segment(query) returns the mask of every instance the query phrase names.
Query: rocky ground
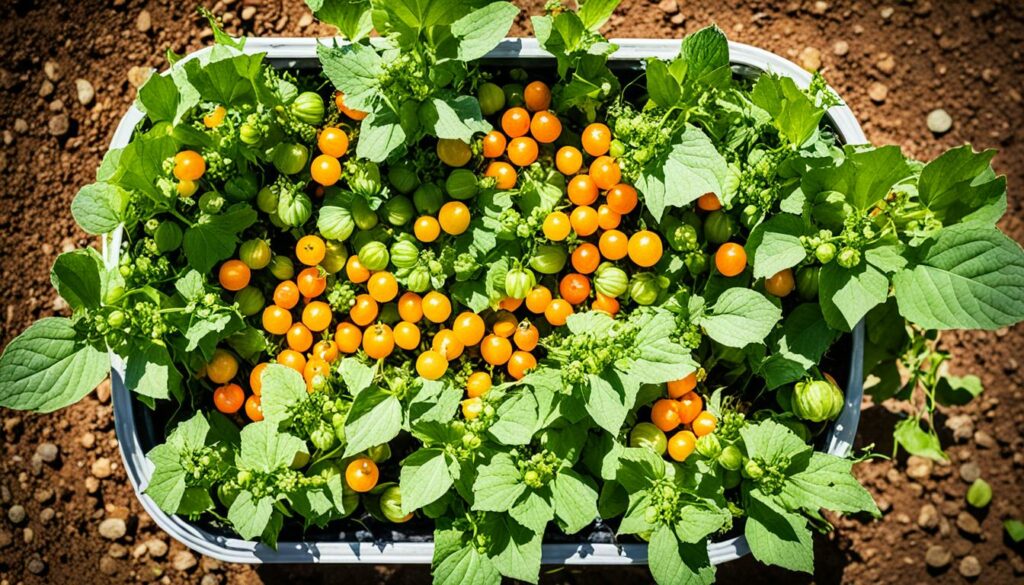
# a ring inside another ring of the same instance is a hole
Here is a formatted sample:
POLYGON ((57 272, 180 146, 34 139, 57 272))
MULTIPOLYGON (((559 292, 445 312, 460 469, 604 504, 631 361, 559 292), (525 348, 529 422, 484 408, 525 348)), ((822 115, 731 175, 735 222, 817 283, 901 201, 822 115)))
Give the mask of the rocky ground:
MULTIPOLYGON (((1024 5, 1017 0, 971 2, 914 0, 693 2, 626 0, 607 25, 612 36, 674 38, 716 22, 734 39, 770 49, 824 74, 853 107, 872 142, 894 143, 924 159, 963 142, 1002 150, 994 164, 1009 177, 1010 203, 1002 228, 1024 242, 1024 217, 1019 187, 1024 181, 1024 148, 1021 144, 1024 5)), ((151 67, 162 67, 164 50, 191 51, 212 42, 212 32, 194 15, 195 2, 121 0, 68 2, 13 0, 0 5, 0 170, 0 294, 0 344, 5 344, 33 319, 63 311, 48 282, 48 268, 58 253, 89 242, 74 226, 67 206, 79 186, 89 182, 118 120, 151 67)), ((839 519, 836 532, 817 541, 818 567, 813 577, 765 569, 748 558, 719 568, 721 582, 783 580, 795 583, 1007 583, 1024 581, 1022 549, 1003 536, 1002 519, 1024 517, 1024 380, 1019 369, 1024 327, 987 333, 949 334, 942 343, 955 355, 954 373, 976 372, 985 383, 986 393, 971 405, 942 413, 941 422, 952 460, 943 466, 915 458, 865 462, 856 470, 886 512, 881 520, 839 519), (992 485, 995 495, 989 508, 979 511, 964 505, 967 486, 979 475, 992 485)), ((43 583, 242 583, 427 582, 427 571, 419 567, 253 567, 228 565, 196 555, 168 538, 142 511, 124 475, 113 430, 108 383, 74 407, 47 416, 0 411, 0 585, 43 583)), ((298 0, 234 0, 207 5, 223 16, 231 32, 267 36, 307 36, 327 33, 298 0)), ((867 405, 862 421, 861 443, 891 454, 896 405, 867 405)), ((555 570, 541 578, 550 583, 643 582, 648 574, 641 569, 555 570)), ((530 34, 525 15, 513 33, 530 34)), ((541 1, 523 5, 536 14, 541 1)))

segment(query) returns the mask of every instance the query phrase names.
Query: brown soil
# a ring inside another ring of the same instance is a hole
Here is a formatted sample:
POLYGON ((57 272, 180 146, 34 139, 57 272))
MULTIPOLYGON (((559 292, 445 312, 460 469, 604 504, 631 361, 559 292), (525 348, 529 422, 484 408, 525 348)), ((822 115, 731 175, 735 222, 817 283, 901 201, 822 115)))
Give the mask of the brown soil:
MULTIPOLYGON (((850 102, 873 142, 895 143, 923 159, 962 142, 1001 149, 995 163, 1011 185, 1009 211, 1001 226, 1019 241, 1024 241, 1024 216, 1017 186, 1024 182, 1024 156, 1021 95, 1024 4, 1014 0, 880 2, 875 0, 833 1, 677 3, 626 0, 607 26, 611 36, 676 38, 712 22, 721 25, 732 39, 758 45, 811 66, 817 60, 835 88, 850 102), (934 137, 924 124, 927 113, 942 106, 955 121, 950 133, 934 137)), ((0 5, 0 172, 5 178, 0 189, 0 296, 6 304, 0 319, 0 344, 5 344, 33 320, 63 310, 48 282, 48 268, 59 252, 90 242, 73 224, 68 206, 77 188, 90 180, 120 116, 135 96, 128 71, 137 66, 163 67, 163 50, 191 51, 213 40, 193 11, 195 2, 121 0, 69 2, 10 0, 0 5), (78 103, 77 78, 91 81, 96 98, 89 107, 78 103), (44 62, 57 64, 48 83, 44 62)), ((835 532, 817 540, 818 568, 813 577, 766 569, 748 558, 719 568, 720 581, 852 583, 961 582, 962 559, 976 557, 984 583, 1021 582, 1024 566, 1021 546, 1012 546, 1000 528, 1003 518, 1024 516, 1024 405, 1019 364, 1024 326, 990 333, 950 334, 945 344, 956 356, 954 372, 978 372, 987 388, 974 404, 944 414, 964 432, 960 441, 947 434, 953 464, 924 469, 918 480, 906 476, 906 460, 863 463, 857 471, 886 511, 883 520, 841 519, 835 532), (960 517, 967 485, 960 477, 960 464, 975 463, 995 491, 989 510, 960 517), (948 568, 927 570, 924 553, 935 544, 953 554, 948 568)), ((49 416, 3 412, 0 446, 0 584, 159 581, 165 583, 332 583, 355 578, 362 582, 427 583, 426 567, 232 566, 196 557, 172 541, 142 512, 121 469, 106 386, 77 405, 49 416), (100 536, 99 522, 111 518, 127 519, 127 534, 115 541, 100 536), (38 445, 55 443, 61 452, 53 464, 33 459, 38 445), (28 517, 17 525, 7 518, 13 505, 23 505, 28 517)), ((243 0, 216 3, 212 10, 226 15, 230 32, 270 36, 307 36, 329 32, 309 19, 301 1, 243 0)), ((647 582, 645 569, 558 570, 542 577, 545 582, 647 582)), ((891 453, 891 427, 896 418, 886 407, 868 405, 862 420, 861 443, 891 453)), ((513 34, 529 34, 528 19, 522 16, 513 34)), ((542 2, 530 2, 534 14, 542 2)))

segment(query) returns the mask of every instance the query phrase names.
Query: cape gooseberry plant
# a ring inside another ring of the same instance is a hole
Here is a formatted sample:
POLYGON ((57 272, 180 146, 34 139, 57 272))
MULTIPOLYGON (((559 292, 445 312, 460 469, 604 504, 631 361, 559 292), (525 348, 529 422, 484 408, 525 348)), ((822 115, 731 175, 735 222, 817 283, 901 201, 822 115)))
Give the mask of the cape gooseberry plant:
POLYGON ((607 61, 617 48, 598 32, 617 2, 590 0, 575 11, 553 2, 531 22, 540 44, 556 58, 551 68, 531 71, 480 61, 507 33, 519 10, 507 2, 309 0, 318 17, 337 26, 349 42, 322 41, 319 69, 278 70, 217 29, 217 45, 199 58, 182 60, 141 87, 136 104, 145 114, 128 146, 111 150, 70 209, 83 231, 121 242, 116 263, 89 248, 59 255, 51 279, 72 315, 42 319, 9 344, 0 361, 0 405, 45 412, 76 402, 109 374, 113 356, 135 398, 167 418, 166 440, 147 453, 155 468, 144 491, 166 512, 216 522, 273 547, 285 525, 303 529, 354 522, 382 528, 406 522, 434 530, 434 576, 438 583, 498 583, 503 576, 536 583, 545 534, 612 530, 618 542, 647 541, 652 575, 659 583, 707 583, 715 579, 706 542, 742 531, 756 559, 795 570, 812 571, 811 531, 829 528, 822 511, 877 515, 876 504, 850 473, 853 461, 813 449, 843 406, 843 390, 827 372, 847 357, 828 350, 860 322, 867 322, 866 364, 880 396, 926 394, 921 413, 900 424, 896 439, 911 452, 942 456, 927 414, 936 403, 961 402, 981 390, 971 379, 942 378, 936 330, 1009 326, 1024 318, 1024 252, 994 226, 1006 207, 1005 181, 989 165, 994 154, 960 146, 927 163, 910 160, 895 146, 842 145, 824 118, 837 99, 819 77, 806 88, 768 72, 752 80, 734 78, 723 32, 711 26, 684 38, 676 58, 612 72, 607 61), (896 364, 903 359, 914 373, 901 388, 896 364))

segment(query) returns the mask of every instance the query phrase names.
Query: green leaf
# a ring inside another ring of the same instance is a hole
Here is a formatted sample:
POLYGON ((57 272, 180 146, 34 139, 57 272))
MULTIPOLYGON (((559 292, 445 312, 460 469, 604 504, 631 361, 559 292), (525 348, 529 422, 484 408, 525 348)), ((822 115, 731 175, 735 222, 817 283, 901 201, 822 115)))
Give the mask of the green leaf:
POLYGON ((297 454, 307 452, 306 444, 304 440, 286 433, 278 432, 275 424, 265 421, 249 423, 240 431, 241 441, 241 448, 237 460, 240 468, 270 473, 279 469, 290 466, 297 454))
POLYGON ((396 397, 374 386, 358 394, 352 404, 345 422, 345 435, 347 442, 344 456, 348 457, 371 447, 388 442, 400 433, 403 420, 402 405, 396 397))
POLYGON ((491 558, 495 565, 501 573, 507 577, 537 584, 540 569, 542 533, 532 531, 518 524, 505 514, 500 514, 494 519, 492 528, 489 532, 493 540, 492 548, 499 552, 491 558))
POLYGON ((666 63, 656 58, 651 58, 646 61, 646 74, 647 88, 650 98, 654 103, 663 108, 671 108, 677 105, 680 99, 681 93, 679 82, 672 76, 666 63))
POLYGON ((555 514, 560 521, 566 534, 574 534, 592 523, 598 517, 597 506, 598 493, 596 485, 590 478, 583 476, 571 469, 562 469, 556 476, 551 485, 555 514))
POLYGON ((232 57, 204 63, 199 60, 192 60, 181 63, 189 82, 204 100, 220 104, 227 107, 255 103, 259 94, 258 86, 262 83, 264 53, 244 54, 231 53, 232 57))
POLYGON ((151 74, 145 83, 138 91, 137 105, 153 122, 168 121, 177 126, 187 113, 199 103, 201 96, 188 80, 186 71, 182 68, 176 68, 168 75, 151 74))
POLYGON ((459 96, 445 99, 435 97, 423 102, 419 109, 419 118, 424 126, 431 132, 439 138, 460 140, 468 144, 472 141, 474 133, 482 133, 491 130, 490 124, 484 120, 477 100, 469 96, 459 96))
POLYGON ((156 399, 165 399, 172 395, 180 395, 180 386, 182 378, 165 346, 155 341, 135 346, 126 358, 125 381, 126 387, 139 394, 156 399))
POLYGON ((755 424, 749 424, 740 429, 740 433, 743 439, 748 457, 752 459, 759 459, 766 462, 771 462, 782 459, 794 461, 812 451, 812 447, 805 442, 787 427, 770 419, 766 419, 755 424))
POLYGON ((1005 530, 1008 536, 1015 544, 1024 541, 1024 523, 1016 519, 1008 519, 1003 522, 1004 531, 1005 530))
POLYGON ((669 526, 662 524, 651 535, 648 550, 648 561, 653 578, 661 585, 709 585, 715 581, 715 567, 711 565, 705 542, 697 544, 688 544, 681 542, 669 526))
POLYGON ((406 135, 396 114, 388 108, 372 112, 361 122, 359 140, 357 146, 357 156, 375 162, 384 162, 392 152, 404 145, 406 139, 406 135))
POLYGON ((975 153, 970 145, 964 145, 947 151, 929 163, 922 169, 918 184, 918 196, 921 202, 947 225, 960 221, 975 212, 1002 199, 1006 192, 1006 177, 996 177, 991 168, 991 161, 997 152, 993 149, 975 153))
POLYGON ((116 167, 107 171, 110 175, 103 178, 106 182, 117 185, 129 191, 136 190, 144 194, 152 200, 162 205, 169 203, 168 198, 158 187, 154 177, 164 176, 163 163, 178 152, 178 144, 174 138, 161 131, 156 132, 150 131, 150 133, 136 136, 120 153, 116 161, 116 167))
POLYGON ((180 461, 177 449, 168 443, 155 446, 146 456, 154 467, 153 472, 145 489, 144 493, 153 499, 160 509, 169 514, 174 514, 178 512, 178 508, 186 488, 186 472, 180 461))
POLYGON ((123 222, 129 199, 128 192, 115 185, 102 182, 98 182, 84 186, 79 190, 71 204, 71 212, 77 224, 87 233, 94 235, 100 235, 112 232, 123 222))
POLYGON ((103 261, 98 252, 92 248, 86 248, 64 253, 57 257, 51 271, 51 282, 62 298, 64 298, 73 309, 96 309, 102 304, 103 294, 103 277, 106 271, 103 261))
POLYGON ((835 191, 843 194, 847 203, 860 213, 865 213, 886 196, 894 185, 910 175, 909 165, 897 146, 888 146, 867 148, 851 146, 845 146, 846 157, 839 166, 831 166, 810 171, 805 177, 802 187, 804 192, 810 196, 827 191, 835 191))
POLYGON ((56 317, 38 320, 8 344, 0 360, 0 406, 20 410, 50 412, 77 402, 99 384, 109 374, 110 362, 106 349, 85 344, 69 319, 56 317))
POLYGON ((640 383, 629 377, 624 376, 610 368, 600 375, 588 375, 589 384, 584 387, 583 395, 586 401, 586 410, 599 426, 614 434, 618 433, 635 401, 640 383))
POLYGON ((340 374, 348 392, 353 396, 356 396, 364 390, 372 385, 374 377, 374 368, 366 364, 354 357, 347 357, 342 359, 338 368, 340 374))
POLYGON ((636 493, 644 490, 651 486, 655 480, 665 477, 666 473, 666 462, 651 449, 643 448, 627 448, 622 449, 620 457, 620 464, 615 479, 625 488, 628 493, 636 493))
POLYGON ((566 322, 566 326, 572 334, 588 333, 600 336, 611 331, 615 324, 614 319, 606 313, 597 311, 581 313, 574 313, 569 316, 566 322))
POLYGON ((974 375, 968 375, 963 377, 953 376, 943 376, 939 378, 935 388, 936 401, 945 406, 964 406, 983 392, 983 386, 980 378, 974 375))
POLYGON ((781 309, 760 293, 751 289, 735 287, 728 289, 720 295, 711 310, 710 314, 700 319, 700 324, 711 338, 726 347, 742 348, 752 343, 761 344, 781 318, 782 314, 781 309))
POLYGON ((530 442, 536 429, 539 425, 537 400, 527 389, 522 389, 508 398, 496 410, 497 420, 488 429, 488 433, 502 445, 525 445, 530 442))
POLYGON ((806 520, 802 517, 784 510, 753 491, 747 499, 747 520, 745 528, 745 534, 753 556, 760 562, 779 566, 794 571, 813 572, 813 552, 811 534, 806 525, 806 520))
POLYGON ((373 48, 362 44, 355 43, 337 47, 317 45, 317 54, 325 74, 335 87, 343 92, 346 107, 368 112, 373 112, 381 91, 380 80, 383 74, 383 61, 373 48))
POLYGON ((199 272, 205 274, 210 272, 215 264, 232 256, 239 242, 238 234, 256 222, 257 216, 256 211, 247 204, 238 204, 217 215, 203 215, 197 223, 186 231, 183 238, 183 249, 190 266, 199 272))
POLYGON ((367 0, 306 0, 306 3, 316 18, 325 23, 335 26, 343 36, 352 42, 357 42, 366 37, 372 32, 373 26, 371 15, 371 3, 367 0))
POLYGON ((750 250, 754 278, 768 278, 784 270, 798 265, 806 258, 806 252, 800 238, 806 231, 802 220, 798 217, 789 214, 775 215, 752 230, 745 249, 750 250))
POLYGON ((290 410, 296 405, 310 399, 302 375, 293 369, 279 364, 270 364, 261 375, 262 386, 261 395, 261 404, 264 420, 277 425, 290 417, 290 410))
MULTIPOLYGON (((436 26, 450 25, 460 13, 467 8, 467 4, 442 0, 380 0, 374 3, 374 9, 379 8, 387 13, 390 26, 403 26, 416 31, 436 26)), ((473 7, 473 3, 468 3, 469 7, 473 7)))
POLYGON ((871 495, 857 480, 852 473, 852 461, 824 453, 814 452, 806 467, 788 477, 783 486, 781 497, 787 508, 791 510, 804 509, 814 514, 823 509, 846 513, 869 512, 878 517, 880 513, 871 495))
POLYGON ((942 229, 934 239, 920 248, 920 256, 909 266, 895 275, 893 280, 900 313, 908 320, 927 329, 995 329, 1016 323, 1024 319, 1024 252, 1019 245, 996 228, 973 223, 965 223, 942 229))
POLYGON ((732 519, 728 510, 719 508, 711 509, 694 505, 686 505, 680 511, 680 519, 673 528, 676 535, 683 543, 694 544, 704 544, 709 536, 718 531, 732 519))
POLYGON ((433 577, 435 585, 501 585, 501 575, 495 567, 491 559, 478 552, 474 546, 465 546, 454 551, 439 561, 435 560, 435 567, 433 573, 433 577))
POLYGON ((889 280, 883 273, 873 266, 864 262, 851 269, 842 268, 835 261, 823 267, 819 275, 819 298, 823 315, 830 326, 841 331, 849 331, 874 307, 885 302, 889 292, 889 280))
POLYGON ((479 9, 470 12, 453 23, 451 27, 451 34, 459 40, 458 51, 458 59, 462 61, 472 61, 482 58, 495 47, 506 36, 520 11, 518 7, 508 2, 493 2, 479 9))
POLYGON ((823 108, 818 107, 806 94, 797 87, 793 79, 770 73, 760 75, 750 94, 751 101, 771 115, 773 124, 782 136, 794 148, 803 144, 814 135, 825 112, 823 108))
POLYGON ((552 497, 550 487, 545 486, 539 489, 527 489, 509 511, 509 515, 518 523, 534 532, 543 533, 547 525, 554 517, 555 511, 551 502, 552 497))
POLYGON ((250 491, 242 491, 229 508, 227 517, 234 528, 243 539, 249 540, 261 535, 270 521, 273 510, 273 497, 263 497, 256 500, 250 491))
POLYGON ((400 482, 402 497, 402 513, 407 514, 433 502, 445 494, 452 487, 453 482, 449 469, 449 462, 443 450, 421 448, 413 453, 401 462, 400 482))
POLYGON ((948 461, 948 457, 942 449, 940 441, 936 433, 930 428, 926 430, 922 428, 920 421, 914 418, 909 418, 896 423, 893 433, 893 437, 897 444, 906 450, 910 454, 928 458, 940 462, 948 461))
POLYGON ((473 486, 474 497, 472 506, 472 510, 503 512, 509 510, 526 488, 521 479, 520 472, 510 456, 504 453, 498 453, 493 456, 490 462, 479 468, 479 472, 473 486))
POLYGON ((707 193, 723 194, 728 167, 727 162, 705 133, 695 126, 687 124, 684 131, 676 138, 668 154, 660 157, 645 166, 637 182, 637 188, 643 194, 645 203, 656 220, 660 220, 666 207, 680 207, 692 202, 707 193))
POLYGON ((684 37, 678 59, 686 63, 686 76, 688 80, 706 81, 728 71, 730 63, 728 40, 722 30, 713 24, 684 37))
POLYGON ((790 312, 783 322, 781 334, 773 343, 773 354, 762 364, 761 371, 770 390, 788 383, 795 382, 804 376, 806 372, 819 363, 822 357, 840 333, 828 326, 818 305, 814 303, 805 303, 799 305, 790 312))
POLYGON ((584 26, 588 29, 595 32, 599 30, 611 16, 615 9, 619 4, 621 0, 587 0, 581 3, 577 13, 584 26))

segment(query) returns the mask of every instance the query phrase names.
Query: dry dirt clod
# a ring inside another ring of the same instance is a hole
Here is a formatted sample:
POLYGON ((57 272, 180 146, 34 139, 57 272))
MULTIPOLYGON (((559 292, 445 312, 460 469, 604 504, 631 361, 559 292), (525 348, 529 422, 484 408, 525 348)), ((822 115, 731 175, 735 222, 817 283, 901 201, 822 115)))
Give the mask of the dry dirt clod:
POLYGON ((925 562, 927 566, 933 569, 943 569, 949 566, 952 561, 952 555, 948 549, 940 545, 932 545, 927 550, 925 556, 925 562))
POLYGON ((58 81, 62 76, 60 67, 56 61, 49 60, 44 63, 43 70, 46 78, 52 81, 58 81))
POLYGON ((38 455, 41 460, 47 463, 53 463, 57 458, 59 454, 59 449, 56 444, 49 442, 45 442, 38 445, 36 449, 36 455, 38 455))
POLYGON ((44 98, 48 97, 53 94, 55 88, 53 83, 48 79, 44 79, 40 86, 38 93, 39 96, 44 98))
POLYGON ((168 547, 167 543, 159 539, 154 538, 146 541, 145 546, 152 558, 162 558, 168 553, 168 547))
POLYGON ((148 67, 134 66, 128 70, 127 77, 129 84, 136 88, 138 88, 142 86, 152 73, 152 69, 148 67))
POLYGON ((894 72, 896 65, 895 60, 891 54, 883 53, 878 56, 879 60, 875 62, 875 67, 880 71, 886 75, 890 75, 894 72))
POLYGON ((974 516, 967 512, 964 511, 959 513, 956 519, 956 525, 962 532, 970 536, 978 536, 981 532, 981 527, 978 521, 974 516))
POLYGON ((799 57, 800 66, 807 70, 813 72, 819 70, 822 64, 821 59, 821 53, 817 48, 808 46, 804 48, 799 57))
POLYGON ((105 457, 100 457, 91 465, 91 472, 94 477, 101 479, 109 477, 112 473, 112 468, 111 461, 105 457))
POLYGON ((100 523, 99 528, 100 535, 110 540, 115 540, 119 539, 125 535, 127 531, 127 527, 125 521, 119 518, 108 518, 100 523))
POLYGON ((55 512, 53 508, 48 507, 41 510, 39 516, 39 521, 45 524, 50 522, 55 516, 55 512))
POLYGON ((979 466, 974 461, 968 461, 960 466, 959 471, 960 478, 965 482, 969 484, 972 483, 979 478, 981 474, 979 466))
POLYGON ((95 91, 93 85, 88 80, 81 78, 75 80, 76 86, 77 98, 80 104, 87 106, 93 102, 95 95, 95 91))
POLYGON ((880 14, 883 19, 887 21, 891 18, 894 13, 894 8, 890 6, 886 6, 880 10, 880 14))
POLYGON ((297 22, 299 28, 305 28, 313 24, 313 15, 308 12, 304 12, 297 22))
POLYGON ((122 545, 117 543, 112 543, 108 549, 107 554, 112 558, 116 558, 118 559, 123 558, 127 555, 127 551, 126 547, 122 545))
POLYGON ((868 95, 871 100, 876 103, 884 103, 888 96, 888 87, 880 82, 876 82, 869 85, 868 95))
POLYGON ((189 571, 197 565, 197 560, 194 554, 186 550, 176 552, 172 555, 171 560, 172 567, 177 571, 182 572, 189 571))
POLYGON ((200 582, 200 585, 218 585, 222 582, 219 576, 214 574, 207 574, 203 576, 200 582))
POLYGON ((116 560, 108 556, 102 556, 99 562, 99 569, 103 574, 110 575, 117 573, 118 565, 116 560))
POLYGON ((996 447, 996 443, 991 435, 983 430, 979 430, 974 433, 974 441, 977 446, 984 449, 993 449, 996 447))
POLYGON ((34 492, 33 496, 36 501, 40 503, 45 503, 51 500, 54 496, 54 491, 49 488, 40 488, 34 492))
POLYGON ((33 555, 33 557, 28 561, 27 568, 29 572, 35 575, 39 575, 43 573, 46 569, 46 565, 44 561, 37 555, 33 555))
POLYGON ((958 568, 961 575, 966 578, 971 579, 977 578, 982 573, 982 567, 980 561, 974 556, 965 556, 960 562, 958 568))
POLYGON ((917 480, 922 480, 928 478, 932 472, 934 464, 932 460, 924 457, 914 455, 909 457, 907 461, 906 471, 906 475, 911 478, 917 480))
POLYGON ((841 40, 834 42, 832 49, 834 55, 842 57, 848 54, 850 48, 848 42, 841 40))
POLYGON ((35 537, 35 533, 33 529, 29 527, 25 527, 23 531, 23 541, 27 544, 31 544, 35 537))
POLYGON ((146 10, 142 10, 138 15, 136 22, 136 29, 141 32, 145 33, 150 31, 152 27, 152 19, 150 13, 146 10))
POLYGON ((931 504, 925 504, 920 509, 917 522, 920 527, 927 530, 933 530, 939 526, 939 515, 935 506, 931 504))
POLYGON ((97 478, 90 476, 85 479, 85 485, 87 492, 91 494, 97 492, 99 488, 100 484, 99 480, 97 478))
POLYGON ((90 449, 94 448, 96 441, 95 435, 91 432, 86 432, 80 436, 79 441, 82 447, 86 449, 90 449))
MULTIPOLYGON (((952 431, 954 439, 958 441, 964 441, 970 439, 974 432, 974 423, 970 416, 965 414, 950 416, 946 421, 945 426, 952 431)), ((950 119, 950 125, 953 123, 950 119)))
POLYGON ((20 505, 13 505, 8 511, 7 516, 10 521, 14 524, 20 524, 25 521, 27 515, 24 507, 20 505))
POLYGON ((240 16, 243 21, 250 21, 255 17, 256 13, 256 8, 253 6, 245 6, 241 11, 240 16))
POLYGON ((70 118, 65 114, 56 114, 49 119, 48 126, 49 133, 54 136, 59 137, 66 135, 70 128, 70 118))
POLYGON ((658 8, 664 13, 670 15, 677 13, 679 10, 679 8, 677 0, 663 0, 658 4, 658 8))

